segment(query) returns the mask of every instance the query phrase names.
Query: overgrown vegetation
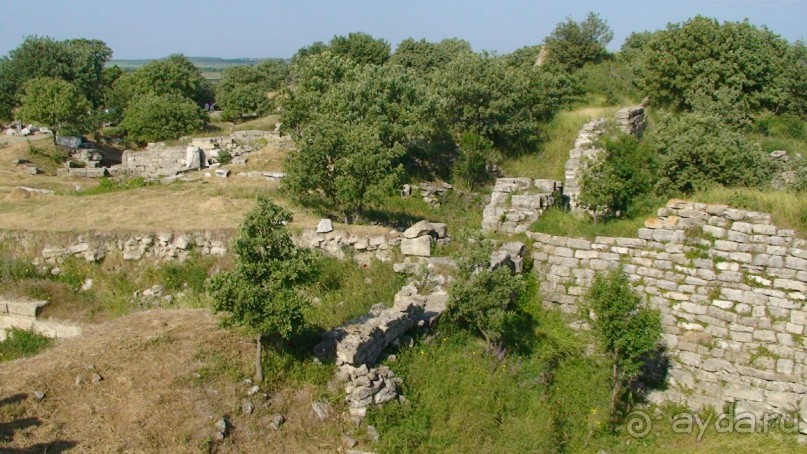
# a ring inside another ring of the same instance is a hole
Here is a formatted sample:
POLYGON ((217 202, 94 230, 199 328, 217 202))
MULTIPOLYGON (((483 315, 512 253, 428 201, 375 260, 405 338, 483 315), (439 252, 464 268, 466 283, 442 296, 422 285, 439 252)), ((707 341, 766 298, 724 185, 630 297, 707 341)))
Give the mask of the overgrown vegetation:
POLYGON ((18 358, 34 356, 46 348, 51 345, 52 341, 46 337, 29 330, 24 330, 17 328, 11 328, 6 331, 6 339, 0 342, 0 362, 13 360, 18 358))

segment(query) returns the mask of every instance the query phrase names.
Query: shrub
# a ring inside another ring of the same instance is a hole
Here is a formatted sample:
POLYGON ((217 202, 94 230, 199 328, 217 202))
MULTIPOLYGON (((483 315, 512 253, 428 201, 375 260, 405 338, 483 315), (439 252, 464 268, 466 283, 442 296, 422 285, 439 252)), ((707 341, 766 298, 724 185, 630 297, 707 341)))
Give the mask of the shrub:
POLYGON ((489 140, 475 133, 465 133, 461 139, 459 156, 455 166, 455 174, 461 180, 470 188, 476 188, 487 183, 492 179, 493 175, 490 171, 490 166, 497 164, 499 160, 498 154, 493 148, 493 143, 489 140))
POLYGON ((610 362, 612 371, 611 382, 611 397, 610 402, 613 428, 618 421, 618 407, 623 400, 633 381, 639 376, 646 357, 657 350, 661 332, 661 324, 658 312, 646 306, 631 287, 627 277, 621 269, 614 269, 606 274, 598 274, 586 295, 586 301, 591 318, 592 327, 601 348, 610 362))
POLYGON ((34 332, 17 328, 10 328, 7 332, 7 337, 5 341, 0 342, 0 362, 7 361, 23 357, 27 357, 35 355, 47 347, 51 345, 52 341, 48 338, 34 332))
POLYGON ((152 142, 170 139, 176 139, 184 135, 199 131, 203 128, 208 119, 207 113, 196 105, 192 100, 175 93, 163 94, 165 95, 149 94, 141 95, 132 100, 124 114, 124 118, 120 125, 131 140, 138 142, 152 142))
POLYGON ((670 195, 682 193, 687 194, 716 185, 722 185, 728 187, 759 187, 771 180, 774 170, 774 165, 758 144, 747 139, 739 132, 726 125, 716 117, 694 113, 673 117, 669 117, 662 121, 653 137, 659 156, 659 180, 656 186, 657 193, 670 195))
POLYGON ((657 169, 655 152, 648 144, 628 135, 621 135, 616 138, 606 141, 604 153, 584 167, 581 180, 580 204, 592 211, 616 217, 628 211, 637 199, 652 191, 657 175, 657 169))

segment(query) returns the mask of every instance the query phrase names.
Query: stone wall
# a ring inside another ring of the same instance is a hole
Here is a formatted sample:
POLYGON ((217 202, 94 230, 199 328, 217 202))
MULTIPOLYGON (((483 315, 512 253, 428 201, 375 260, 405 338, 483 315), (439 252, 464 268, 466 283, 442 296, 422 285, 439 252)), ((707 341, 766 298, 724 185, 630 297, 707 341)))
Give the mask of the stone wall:
POLYGON ((6 336, 6 331, 10 328, 16 328, 26 330, 31 330, 47 337, 60 338, 78 337, 81 333, 80 327, 49 320, 39 320, 37 317, 41 308, 48 304, 47 301, 31 301, 11 300, 0 298, 0 341, 4 340, 6 336))
POLYGON ((147 177, 171 176, 189 170, 198 170, 204 162, 203 151, 197 147, 166 147, 161 143, 156 144, 150 144, 146 150, 138 151, 127 150, 123 152, 121 165, 125 174, 147 177))
POLYGON ((530 225, 537 220, 544 211, 555 203, 554 197, 565 192, 561 182, 550 180, 523 178, 500 178, 496 180, 489 203, 483 210, 482 229, 487 232, 521 233, 526 232, 530 225))
POLYGON ((607 123, 607 119, 597 119, 585 124, 579 133, 575 141, 574 146, 569 153, 569 158, 565 164, 565 171, 564 194, 568 199, 570 207, 573 211, 581 211, 578 207, 578 199, 581 192, 581 179, 583 168, 587 160, 595 159, 604 150, 595 146, 595 142, 604 134, 607 123))
POLYGON ((598 237, 594 240, 529 233, 534 242, 535 270, 541 281, 545 304, 558 307, 569 313, 578 313, 578 300, 597 272, 621 265, 638 292, 661 312, 664 342, 671 361, 668 391, 652 397, 657 400, 674 400, 698 408, 711 405, 720 410, 725 403, 735 403, 740 411, 801 412, 802 419, 807 420, 807 369, 804 365, 807 355, 807 241, 795 237, 794 231, 772 225, 770 214, 734 209, 728 207, 672 200, 638 231, 638 238, 598 237))

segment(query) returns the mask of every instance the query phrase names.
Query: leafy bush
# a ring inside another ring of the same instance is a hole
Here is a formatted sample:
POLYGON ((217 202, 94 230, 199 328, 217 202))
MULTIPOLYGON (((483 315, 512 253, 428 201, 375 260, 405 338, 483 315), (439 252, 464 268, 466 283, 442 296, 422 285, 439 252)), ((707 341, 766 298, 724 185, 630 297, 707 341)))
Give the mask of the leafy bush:
POLYGON ((693 113, 667 118, 662 121, 652 138, 659 154, 659 179, 656 189, 659 194, 688 194, 717 185, 729 187, 759 187, 770 181, 774 170, 774 165, 758 144, 747 139, 744 135, 728 126, 716 117, 693 113))
POLYGON ((611 383, 611 404, 612 426, 615 427, 619 416, 617 412, 632 382, 639 376, 646 357, 657 351, 661 333, 661 323, 659 313, 643 304, 641 299, 631 287, 628 279, 621 269, 613 269, 606 274, 598 273, 586 295, 587 310, 592 314, 591 325, 600 345, 611 365, 612 370, 611 383))
POLYGON ((582 206, 599 214, 616 217, 627 212, 635 200, 651 192, 656 181, 657 169, 655 151, 646 143, 628 135, 621 135, 616 138, 607 140, 605 144, 605 152, 582 169, 581 192, 579 201, 582 206))
POLYGON ((494 270, 489 269, 491 245, 489 241, 480 237, 468 242, 468 247, 463 249, 462 256, 459 260, 459 271, 456 279, 449 288, 450 299, 443 317, 448 322, 482 336, 491 348, 499 347, 504 336, 516 320, 517 314, 517 303, 526 290, 526 285, 521 275, 515 274, 507 267, 500 267, 494 270))
POLYGON ((124 118, 120 125, 131 140, 142 143, 173 139, 202 130, 208 119, 208 114, 191 100, 176 93, 170 93, 162 95, 150 94, 141 95, 133 99, 124 113, 124 118))
POLYGON ((605 46, 613 39, 613 33, 605 20, 593 12, 589 12, 585 19, 579 23, 575 22, 572 18, 567 18, 565 22, 559 23, 545 41, 545 45, 549 47, 548 61, 559 64, 569 69, 576 70, 588 62, 597 62, 604 58, 608 53, 605 46))
POLYGON ((493 148, 493 143, 480 135, 473 133, 465 133, 461 139, 459 156, 455 165, 455 175, 470 188, 477 188, 491 181, 494 176, 489 167, 499 162, 499 155, 493 148))
POLYGON ((34 356, 44 349, 51 345, 52 341, 48 338, 29 330, 24 330, 17 328, 10 328, 6 333, 7 338, 0 343, 0 362, 13 360, 18 358, 34 356))
POLYGON ((143 177, 138 177, 120 180, 105 177, 100 179, 98 185, 90 188, 85 189, 80 191, 70 192, 70 194, 80 196, 89 196, 114 192, 136 189, 150 186, 156 184, 155 182, 146 181, 143 177))
POLYGON ((798 46, 791 47, 786 40, 764 28, 758 28, 747 22, 728 22, 721 24, 716 20, 699 16, 682 23, 670 24, 666 30, 658 32, 648 41, 640 79, 645 91, 656 102, 684 110, 696 110, 719 115, 734 122, 744 122, 753 114, 765 109, 777 112, 786 105, 804 104, 805 92, 799 92, 796 86, 803 83, 805 69, 800 57, 798 46))

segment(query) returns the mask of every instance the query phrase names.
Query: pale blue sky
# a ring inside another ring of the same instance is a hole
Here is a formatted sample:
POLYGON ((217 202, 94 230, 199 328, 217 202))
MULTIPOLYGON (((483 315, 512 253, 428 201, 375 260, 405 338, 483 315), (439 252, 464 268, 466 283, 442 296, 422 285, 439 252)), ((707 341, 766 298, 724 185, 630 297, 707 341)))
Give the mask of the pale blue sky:
POLYGON ((317 40, 327 41, 335 35, 359 30, 386 39, 393 45, 410 36, 434 41, 449 37, 467 39, 476 50, 489 50, 506 53, 522 46, 540 43, 556 24, 569 15, 579 21, 589 11, 598 12, 616 33, 611 49, 617 49, 630 32, 662 29, 668 22, 679 22, 699 14, 725 21, 748 19, 756 25, 764 25, 791 41, 806 38, 807 0, 618 0, 610 1, 574 0, 535 1, 517 0, 488 1, 468 0, 354 0, 350 1, 192 0, 0 0, 0 56, 16 47, 26 35, 45 35, 60 39, 83 37, 103 40, 114 50, 114 58, 126 59, 162 57, 176 52, 189 56, 244 57, 290 57, 296 50, 317 40))

